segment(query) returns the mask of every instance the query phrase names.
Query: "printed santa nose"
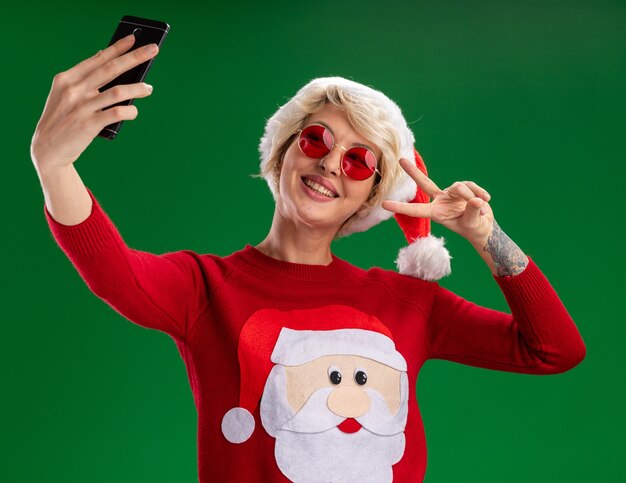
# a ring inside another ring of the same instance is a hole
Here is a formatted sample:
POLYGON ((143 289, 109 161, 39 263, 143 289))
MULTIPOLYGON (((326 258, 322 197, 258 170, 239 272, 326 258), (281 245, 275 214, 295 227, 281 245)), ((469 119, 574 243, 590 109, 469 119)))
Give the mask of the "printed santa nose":
POLYGON ((336 414, 343 417, 350 418, 357 418, 367 413, 369 410, 371 402, 369 396, 359 387, 338 387, 332 392, 328 398, 327 403, 328 408, 336 414))

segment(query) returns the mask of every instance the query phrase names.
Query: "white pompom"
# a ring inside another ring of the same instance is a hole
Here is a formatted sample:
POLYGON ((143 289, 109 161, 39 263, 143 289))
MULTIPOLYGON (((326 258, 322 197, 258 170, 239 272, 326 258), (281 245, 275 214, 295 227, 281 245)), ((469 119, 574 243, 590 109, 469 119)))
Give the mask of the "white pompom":
POLYGON ((431 281, 438 280, 451 273, 450 261, 451 257, 448 251, 444 246, 444 239, 428 235, 429 236, 419 238, 408 246, 403 248, 399 252, 396 262, 399 273, 431 281))
POLYGON ((231 409, 224 415, 221 426, 223 434, 229 442, 238 444, 247 441, 253 433, 255 425, 255 421, 253 416, 246 408, 236 407, 231 409))

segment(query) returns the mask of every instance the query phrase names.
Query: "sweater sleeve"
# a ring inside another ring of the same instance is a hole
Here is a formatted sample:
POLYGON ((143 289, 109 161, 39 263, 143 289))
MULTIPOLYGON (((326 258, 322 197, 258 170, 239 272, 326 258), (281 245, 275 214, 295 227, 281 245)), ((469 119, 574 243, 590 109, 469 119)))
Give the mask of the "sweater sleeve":
POLYGON ((436 284, 432 310, 429 322, 429 358, 447 360, 488 369, 529 374, 556 374, 564 372, 574 367, 583 360, 586 354, 586 348, 577 328, 554 289, 534 261, 529 256, 529 262, 524 271, 515 276, 498 277, 492 274, 501 289, 510 308, 511 314, 479 306, 460 297, 436 284))
POLYGON ((54 239, 72 263, 93 293, 130 321, 143 327, 162 331, 179 340, 185 340, 192 324, 208 303, 208 290, 198 254, 185 250, 158 255, 129 248, 112 222, 97 201, 91 191, 87 188, 93 202, 91 214, 81 224, 68 226, 53 220, 44 202, 44 212, 54 239))

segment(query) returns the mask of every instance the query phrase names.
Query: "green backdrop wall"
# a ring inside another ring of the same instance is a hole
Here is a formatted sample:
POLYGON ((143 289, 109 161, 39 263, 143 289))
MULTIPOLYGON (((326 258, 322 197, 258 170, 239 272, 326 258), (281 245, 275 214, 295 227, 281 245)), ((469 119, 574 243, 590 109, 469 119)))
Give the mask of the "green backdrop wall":
MULTIPOLYGON (((2 173, 3 262, 2 368, 0 480, 8 482, 196 482, 196 414, 182 359, 169 336, 135 326, 93 295, 51 237, 43 215, 43 195, 29 155, 30 141, 55 75, 105 48, 120 18, 126 14, 166 21, 172 28, 146 80, 155 87, 152 97, 137 100, 138 119, 126 122, 115 142, 96 138, 75 165, 131 247, 156 253, 185 249, 224 255, 263 240, 270 225, 274 203, 265 182, 248 176, 259 168, 258 144, 266 119, 312 77, 340 75, 382 90, 400 105, 413 130, 432 179, 443 188, 458 180, 472 180, 488 190, 499 226, 543 269, 573 317, 587 345, 587 358, 575 369, 561 375, 533 376, 485 370, 443 361, 428 361, 416 387, 430 451, 426 482, 551 482, 616 481, 624 478, 624 350, 623 281, 626 76, 626 1, 418 1, 216 2, 166 1, 48 2, 38 1, 2 6, 3 109, 2 130, 5 152, 2 173)), ((500 310, 509 310, 485 263, 465 240, 435 224, 434 233, 447 239, 454 271, 441 285, 470 300, 500 310)), ((334 244, 334 254, 364 268, 376 265, 393 270, 395 254, 405 241, 397 225, 390 220, 363 234, 355 234, 334 244)))

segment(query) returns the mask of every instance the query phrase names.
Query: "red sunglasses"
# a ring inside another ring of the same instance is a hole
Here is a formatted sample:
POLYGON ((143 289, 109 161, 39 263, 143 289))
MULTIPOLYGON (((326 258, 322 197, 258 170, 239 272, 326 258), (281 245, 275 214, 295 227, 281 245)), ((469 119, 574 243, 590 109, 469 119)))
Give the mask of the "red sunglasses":
MULTIPOLYGON (((377 162, 376 157, 370 149, 358 146, 350 149, 337 145, 345 151, 341 161, 341 168, 344 174, 350 178, 359 181, 368 179, 376 172, 381 175, 380 171, 376 168, 377 162)), ((313 159, 320 159, 329 154, 335 145, 332 132, 324 126, 319 124, 312 124, 299 131, 298 145, 303 154, 313 159)))

